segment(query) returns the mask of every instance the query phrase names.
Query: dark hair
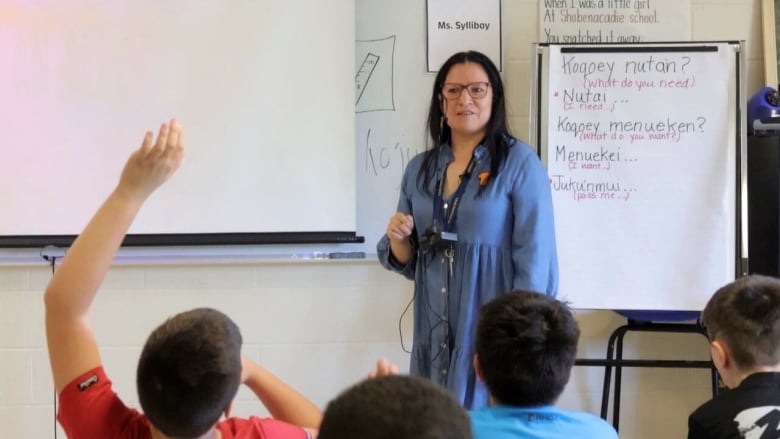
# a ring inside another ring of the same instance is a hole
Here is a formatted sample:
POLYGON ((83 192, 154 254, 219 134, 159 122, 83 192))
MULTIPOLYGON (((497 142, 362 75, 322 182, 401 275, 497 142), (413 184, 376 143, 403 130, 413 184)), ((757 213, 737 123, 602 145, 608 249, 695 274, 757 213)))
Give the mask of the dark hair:
POLYGON ((487 74, 492 94, 491 116, 487 123, 485 137, 483 142, 491 159, 490 174, 495 176, 506 159, 510 143, 511 135, 508 128, 504 89, 499 70, 492 61, 485 55, 476 51, 468 51, 455 53, 443 64, 435 78, 428 115, 427 124, 432 144, 425 153, 421 167, 417 177, 417 182, 420 189, 426 193, 431 193, 430 187, 436 172, 436 158, 441 145, 451 141, 451 129, 444 121, 444 114, 441 107, 442 94, 442 88, 450 70, 454 65, 470 62, 478 64, 484 69, 487 74))
POLYGON ((500 296, 485 305, 481 310, 476 339, 476 350, 486 385, 492 397, 500 404, 523 407, 552 404, 557 400, 569 379, 575 359, 579 332, 578 324, 568 306, 552 297, 537 293, 524 291, 515 291, 500 296))
POLYGON ((711 340, 720 339, 727 344, 737 366, 741 368, 756 366, 770 366, 780 363, 780 280, 758 274, 740 278, 720 288, 710 299, 706 305, 702 315, 702 322, 705 326, 711 340))
POLYGON ((427 380, 406 376, 387 376, 364 380, 345 391, 329 403, 325 411, 318 435, 318 439, 468 439, 472 437, 469 418, 464 409, 447 393, 427 380))
POLYGON ((181 438, 199 437, 213 427, 234 397, 240 384, 242 339, 239 329, 231 319, 215 309, 199 308, 175 315, 167 320, 150 334, 141 353, 137 371, 137 388, 141 407, 152 425, 166 435, 181 438))

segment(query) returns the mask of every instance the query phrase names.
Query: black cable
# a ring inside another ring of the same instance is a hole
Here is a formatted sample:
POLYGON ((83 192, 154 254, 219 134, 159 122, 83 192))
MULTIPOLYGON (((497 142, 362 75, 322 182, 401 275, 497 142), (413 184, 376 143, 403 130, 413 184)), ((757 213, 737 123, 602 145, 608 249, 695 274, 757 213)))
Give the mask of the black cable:
MULTIPOLYGON (((40 252, 40 256, 46 261, 48 262, 51 267, 52 278, 54 276, 57 259, 56 255, 45 253, 56 249, 56 247, 50 246, 43 247, 40 252)), ((58 401, 56 387, 53 391, 54 420, 53 425, 54 435, 54 439, 57 439, 57 415, 58 401)))
MULTIPOLYGON (((58 400, 56 388, 53 390, 54 420, 53 425, 54 435, 54 439, 57 439, 57 420, 58 400)), ((55 269, 57 257, 55 256, 51 256, 51 261, 50 261, 52 276, 53 277, 55 273, 55 269)))
MULTIPOLYGON (((429 322, 428 320, 429 331, 428 336, 429 344, 433 333, 440 325, 445 324, 449 327, 450 323, 447 318, 438 313, 432 303, 429 295, 424 292, 427 284, 427 265, 433 263, 438 256, 436 251, 432 250, 417 250, 417 258, 421 258, 419 267, 423 269, 421 275, 422 293, 425 297, 428 311, 435 317, 436 321, 434 324, 430 319, 430 314, 428 314, 429 322)), ((398 327, 402 350, 406 353, 412 354, 412 351, 407 349, 404 342, 402 327, 402 320, 417 296, 417 287, 411 300, 406 306, 399 319, 398 327)), ((431 357, 430 361, 432 363, 438 360, 444 350, 439 349, 436 354, 431 357)), ((447 342, 451 347, 451 328, 448 328, 447 342)), ((445 306, 449 311, 449 298, 445 306)), ((450 285, 448 280, 448 291, 450 285)), ((433 348, 433 343, 430 347, 433 348)))
MULTIPOLYGON (((426 301, 428 309, 435 318, 435 323, 431 325, 430 314, 428 314, 429 333, 428 339, 432 351, 436 346, 437 350, 435 355, 431 352, 432 355, 430 359, 431 365, 437 362, 446 361, 446 367, 449 369, 452 358, 453 348, 453 337, 450 319, 452 317, 450 311, 450 298, 453 274, 445 267, 447 281, 446 285, 447 291, 447 297, 445 298, 444 311, 447 316, 438 313, 431 301, 431 295, 426 294, 426 301), (433 344, 432 339, 433 334, 441 325, 446 325, 446 330, 445 341, 449 349, 449 356, 441 361, 440 358, 444 352, 444 348, 438 342, 433 344)), ((445 258, 449 258, 444 251, 439 251, 431 250, 428 264, 435 263, 435 260, 440 257, 445 258)), ((427 280, 427 270, 423 272, 423 285, 427 280)), ((440 363, 437 367, 442 367, 440 363)))
POLYGON ((412 298, 406 306, 399 319, 398 326, 399 333, 402 350, 406 353, 410 354, 413 352, 405 347, 405 346, 402 328, 402 321, 405 315, 408 311, 414 300, 416 296, 416 291, 415 291, 412 298))

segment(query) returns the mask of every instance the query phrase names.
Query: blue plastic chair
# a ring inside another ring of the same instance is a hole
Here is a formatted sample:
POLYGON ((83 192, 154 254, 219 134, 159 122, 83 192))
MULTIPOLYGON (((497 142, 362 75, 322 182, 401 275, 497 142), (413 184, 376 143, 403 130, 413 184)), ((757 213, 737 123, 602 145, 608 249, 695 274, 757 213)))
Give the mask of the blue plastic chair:
POLYGON ((605 366, 605 371, 602 395, 601 418, 608 420, 609 399, 612 370, 613 366, 615 370, 615 386, 613 398, 612 424, 617 431, 619 427, 621 380, 623 367, 670 368, 703 368, 711 370, 712 378, 712 390, 713 396, 717 395, 719 387, 719 380, 718 373, 711 360, 691 360, 623 359, 623 342, 625 334, 630 331, 647 332, 693 333, 703 335, 709 341, 706 331, 699 321, 700 313, 696 311, 615 310, 627 319, 627 323, 615 329, 609 337, 606 356, 605 360, 597 359, 577 359, 574 365, 589 366, 605 366))

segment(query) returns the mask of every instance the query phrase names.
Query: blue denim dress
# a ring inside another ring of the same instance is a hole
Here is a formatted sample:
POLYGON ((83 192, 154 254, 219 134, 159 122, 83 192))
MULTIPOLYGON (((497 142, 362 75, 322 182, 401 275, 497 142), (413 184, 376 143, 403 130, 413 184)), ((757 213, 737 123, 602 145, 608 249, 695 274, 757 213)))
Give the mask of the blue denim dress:
MULTIPOLYGON (((407 265, 402 265, 391 255, 389 238, 385 235, 377 245, 378 257, 385 268, 398 272, 415 282, 414 311, 414 337, 410 368, 411 375, 426 377, 450 390, 467 410, 488 406, 488 394, 483 384, 477 381, 472 362, 479 307, 499 295, 519 288, 555 296, 558 285, 558 267, 550 183, 547 173, 538 157, 529 145, 513 139, 507 159, 496 176, 490 176, 480 193, 480 175, 489 171, 490 165, 487 149, 481 145, 475 150, 476 167, 469 179, 457 211, 456 228, 458 239, 453 246, 454 253, 452 263, 442 250, 417 251, 407 265)), ((410 161, 402 180, 398 211, 413 215, 417 239, 422 241, 426 228, 434 222, 433 197, 420 189, 417 180, 423 157, 419 155, 410 161)), ((450 146, 442 145, 438 156, 437 175, 443 175, 447 165, 454 159, 450 146)), ((429 194, 434 194, 436 182, 432 181, 429 194)))

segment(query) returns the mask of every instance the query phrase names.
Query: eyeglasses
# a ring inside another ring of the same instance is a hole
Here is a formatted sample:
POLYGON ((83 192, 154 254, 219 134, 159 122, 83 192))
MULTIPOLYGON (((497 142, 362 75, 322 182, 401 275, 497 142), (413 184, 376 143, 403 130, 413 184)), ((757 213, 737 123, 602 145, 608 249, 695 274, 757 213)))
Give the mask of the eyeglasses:
POLYGON ((485 97, 490 86, 490 83, 486 82, 474 82, 469 84, 445 83, 442 87, 442 92, 445 98, 449 100, 455 100, 460 98, 464 89, 467 90, 468 94, 474 99, 479 99, 485 97))

